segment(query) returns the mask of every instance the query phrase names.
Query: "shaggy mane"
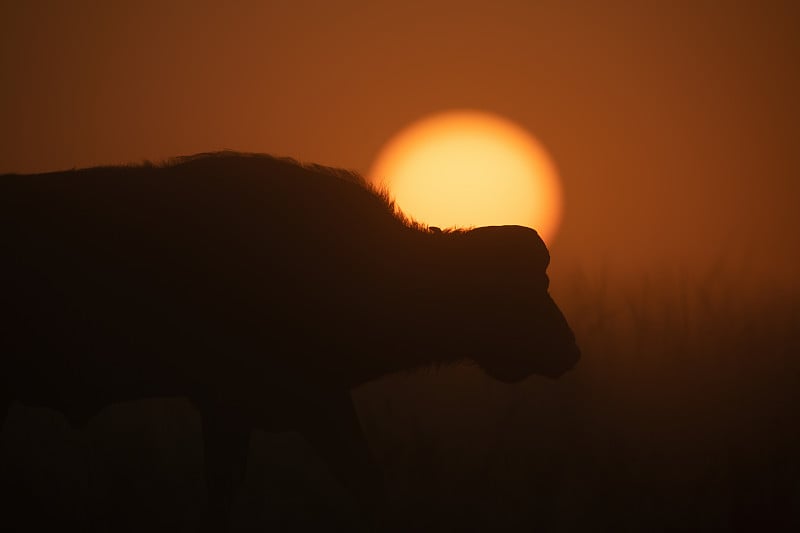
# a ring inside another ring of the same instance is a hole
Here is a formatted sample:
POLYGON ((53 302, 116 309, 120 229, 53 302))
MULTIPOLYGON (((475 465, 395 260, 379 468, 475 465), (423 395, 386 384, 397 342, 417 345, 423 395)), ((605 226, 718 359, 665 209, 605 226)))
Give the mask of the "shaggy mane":
MULTIPOLYGON (((296 167, 318 175, 328 176, 359 185, 373 194, 386 205, 387 209, 407 226, 413 229, 428 233, 459 233, 466 231, 459 228, 450 228, 443 230, 429 226, 414 219, 401 211, 385 186, 379 186, 372 183, 362 175, 356 171, 313 163, 305 163, 291 157, 275 156, 263 153, 241 152, 230 150, 204 152, 196 154, 169 158, 156 166, 167 168, 179 167, 187 164, 210 160, 233 159, 255 159, 274 164, 282 164, 296 167)), ((145 161, 144 166, 153 164, 145 161)))

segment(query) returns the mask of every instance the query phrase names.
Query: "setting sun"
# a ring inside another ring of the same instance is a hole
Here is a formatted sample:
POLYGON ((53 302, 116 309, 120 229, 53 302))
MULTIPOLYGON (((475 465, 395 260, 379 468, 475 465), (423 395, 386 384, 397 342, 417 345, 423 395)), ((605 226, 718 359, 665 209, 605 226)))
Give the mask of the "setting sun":
POLYGON ((412 124, 400 132, 386 144, 376 158, 369 175, 371 181, 387 189, 402 212, 419 222, 444 228, 515 224, 535 228, 548 244, 555 235, 561 215, 561 191, 554 165, 541 145, 524 129, 508 120, 493 114, 475 111, 451 111, 430 116, 412 124))

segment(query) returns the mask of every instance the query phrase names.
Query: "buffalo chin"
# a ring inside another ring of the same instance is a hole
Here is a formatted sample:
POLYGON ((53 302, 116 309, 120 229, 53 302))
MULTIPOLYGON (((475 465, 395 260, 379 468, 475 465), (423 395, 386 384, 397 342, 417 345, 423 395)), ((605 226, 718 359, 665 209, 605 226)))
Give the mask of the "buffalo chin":
POLYGON ((577 344, 572 344, 569 348, 535 361, 535 365, 524 367, 517 365, 510 365, 506 367, 499 365, 480 365, 483 371, 490 377, 498 381, 509 384, 519 383, 532 375, 538 375, 554 379, 559 378, 574 367, 580 358, 581 354, 577 344))

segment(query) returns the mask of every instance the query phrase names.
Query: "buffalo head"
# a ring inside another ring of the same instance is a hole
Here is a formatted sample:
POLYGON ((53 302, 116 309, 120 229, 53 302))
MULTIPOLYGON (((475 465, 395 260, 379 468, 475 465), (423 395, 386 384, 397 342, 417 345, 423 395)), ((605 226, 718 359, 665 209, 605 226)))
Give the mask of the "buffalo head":
POLYGON ((534 374, 557 378, 573 367, 581 356, 568 323, 548 292, 549 282, 546 272, 550 258, 546 246, 535 230, 519 226, 495 226, 478 228, 462 234, 460 250, 463 261, 457 276, 461 290, 458 297, 464 327, 461 334, 467 356, 472 359, 490 376, 504 382, 516 382, 534 374))

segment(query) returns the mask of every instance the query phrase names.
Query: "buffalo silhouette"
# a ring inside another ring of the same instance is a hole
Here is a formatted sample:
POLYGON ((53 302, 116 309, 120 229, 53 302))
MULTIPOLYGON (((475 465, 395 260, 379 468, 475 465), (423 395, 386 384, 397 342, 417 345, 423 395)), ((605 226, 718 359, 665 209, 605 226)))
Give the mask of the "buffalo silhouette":
POLYGON ((226 529, 234 491, 243 474, 251 429, 295 430, 309 440, 340 480, 369 511, 379 504, 382 478, 370 455, 348 392, 355 386, 395 371, 465 359, 475 361, 489 376, 511 383, 536 373, 557 378, 575 364, 580 354, 569 326, 548 293, 548 251, 534 229, 512 226, 443 231, 413 223, 398 213, 390 199, 355 173, 266 155, 223 152, 174 159, 162 165, 119 166, 0 177, 0 239, 3 249, 4 304, 2 314, 2 418, 13 400, 59 410, 77 427, 109 404, 148 397, 185 396, 198 408, 202 419, 209 504, 208 529, 226 529))

